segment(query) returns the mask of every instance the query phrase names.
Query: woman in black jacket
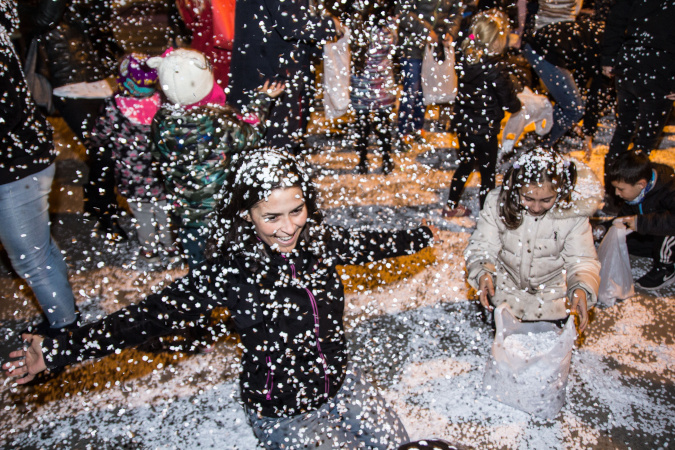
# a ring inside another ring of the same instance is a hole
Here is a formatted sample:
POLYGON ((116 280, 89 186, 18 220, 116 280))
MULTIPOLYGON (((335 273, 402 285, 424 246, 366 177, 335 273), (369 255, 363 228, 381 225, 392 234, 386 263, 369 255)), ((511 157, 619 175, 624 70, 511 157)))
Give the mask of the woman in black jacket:
POLYGON ((325 225, 318 209, 315 188, 301 164, 288 154, 267 149, 251 152, 236 159, 224 187, 222 200, 212 224, 212 236, 208 262, 192 270, 190 275, 138 304, 119 311, 98 322, 53 339, 24 334, 31 347, 11 354, 20 360, 16 367, 10 362, 4 367, 23 384, 42 370, 109 354, 118 349, 138 345, 153 337, 165 335, 179 329, 201 326, 213 308, 223 305, 229 309, 243 348, 240 381, 241 397, 255 433, 267 448, 278 448, 283 441, 285 448, 357 448, 364 445, 370 448, 393 448, 407 440, 407 434, 396 414, 388 408, 381 397, 349 360, 343 327, 344 289, 335 265, 359 264, 418 251, 432 243, 433 233, 428 227, 396 232, 356 231, 325 225))

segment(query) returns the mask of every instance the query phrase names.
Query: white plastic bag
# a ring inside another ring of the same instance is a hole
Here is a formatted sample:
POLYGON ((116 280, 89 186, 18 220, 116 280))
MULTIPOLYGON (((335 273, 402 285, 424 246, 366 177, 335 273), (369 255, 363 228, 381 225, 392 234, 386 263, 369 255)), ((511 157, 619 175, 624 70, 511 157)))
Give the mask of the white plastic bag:
POLYGON ((620 226, 612 225, 603 239, 598 249, 598 257, 601 264, 600 277, 600 283, 598 295, 598 303, 605 306, 613 306, 617 299, 625 299, 635 295, 634 287, 630 263, 629 255, 626 242, 626 236, 629 231, 625 226, 620 226))
POLYGON ((428 45, 426 45, 421 71, 423 98, 424 105, 452 103, 455 99, 457 91, 457 78, 455 70, 455 58, 454 51, 452 46, 444 46, 445 60, 441 62, 436 61, 432 47, 428 45))
POLYGON ((325 116, 328 119, 334 119, 343 115, 347 112, 350 102, 350 94, 349 90, 350 80, 350 67, 349 30, 346 30, 343 36, 337 42, 324 45, 323 53, 324 75, 324 93, 323 97, 325 116))
POLYGON ((545 419, 551 419, 557 416, 565 401, 567 382, 573 346, 576 338, 576 330, 573 317, 569 318, 562 330, 550 322, 522 322, 515 318, 507 304, 505 302, 494 310, 496 335, 486 367, 483 383, 486 393, 500 402, 545 419), (516 338, 524 338, 524 342, 530 341, 530 345, 522 352, 515 351, 513 345, 507 345, 516 338))
POLYGON ((521 102, 521 110, 511 115, 504 127, 502 138, 502 153, 510 153, 522 134, 526 126, 532 123, 535 123, 535 132, 539 135, 544 135, 551 131, 553 124, 553 107, 547 97, 543 95, 535 94, 526 86, 523 91, 517 95, 521 102))

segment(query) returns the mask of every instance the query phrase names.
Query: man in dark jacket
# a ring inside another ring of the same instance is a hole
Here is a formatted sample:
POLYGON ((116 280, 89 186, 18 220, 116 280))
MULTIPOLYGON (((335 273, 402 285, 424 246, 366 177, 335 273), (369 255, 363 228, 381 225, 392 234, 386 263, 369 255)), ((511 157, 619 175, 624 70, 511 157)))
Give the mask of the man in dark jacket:
POLYGON ((17 274, 26 279, 48 319, 40 325, 38 332, 55 335, 60 328, 76 323, 76 312, 73 294, 68 280, 67 267, 62 255, 51 238, 50 231, 48 198, 55 170, 54 161, 56 154, 53 144, 51 127, 38 110, 28 90, 21 66, 10 40, 11 33, 15 31, 18 24, 13 1, 0 0, 0 174, 0 240, 17 274))
POLYGON ((234 45, 231 64, 231 76, 227 102, 240 109, 249 101, 249 94, 268 80, 285 82, 286 88, 284 94, 279 98, 270 111, 269 123, 264 140, 267 144, 278 148, 297 149, 304 130, 303 118, 308 113, 309 97, 306 92, 311 83, 310 54, 316 44, 336 37, 341 26, 338 20, 330 16, 319 16, 311 14, 306 0, 237 0, 236 7, 234 45))
POLYGON ((673 168, 662 164, 652 163, 644 152, 629 151, 621 153, 614 161, 608 173, 608 177, 618 197, 624 201, 619 212, 620 220, 633 232, 626 237, 629 253, 653 258, 653 267, 648 273, 636 281, 636 285, 645 289, 657 289, 675 282, 675 174, 673 168))
POLYGON ((659 136, 671 111, 675 97, 675 7, 674 0, 617 0, 607 20, 602 49, 602 69, 606 76, 616 76, 617 104, 617 123, 605 162, 606 171, 616 157, 622 152, 626 151, 632 139, 635 149, 648 153, 657 146, 659 136))

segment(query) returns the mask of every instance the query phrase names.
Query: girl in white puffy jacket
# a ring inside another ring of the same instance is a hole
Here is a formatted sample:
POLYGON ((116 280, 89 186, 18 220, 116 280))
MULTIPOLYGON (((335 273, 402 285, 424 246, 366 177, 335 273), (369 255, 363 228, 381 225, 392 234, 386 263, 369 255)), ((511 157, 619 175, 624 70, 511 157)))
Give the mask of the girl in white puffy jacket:
MULTIPOLYGON (((465 253, 468 281, 478 291, 481 304, 490 311, 500 304, 506 302, 518 318, 527 321, 555 321, 567 318, 572 313, 578 315, 580 333, 588 324, 588 309, 596 303, 599 284, 599 265, 588 218, 596 211, 602 192, 588 183, 579 189, 576 165, 550 150, 536 148, 522 155, 507 172, 502 186, 489 193, 465 253)), ((595 176, 586 168, 585 181, 595 176)))

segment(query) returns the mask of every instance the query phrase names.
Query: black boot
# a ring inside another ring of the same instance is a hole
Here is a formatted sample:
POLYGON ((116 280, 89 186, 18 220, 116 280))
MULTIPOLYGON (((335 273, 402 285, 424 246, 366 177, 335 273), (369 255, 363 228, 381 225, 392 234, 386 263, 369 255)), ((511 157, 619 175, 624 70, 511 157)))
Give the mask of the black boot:
POLYGON ((394 169, 394 164, 389 153, 387 152, 382 155, 383 161, 383 167, 382 165, 383 174, 386 175, 390 174, 394 169))
POLYGON ((111 242, 115 242, 115 243, 128 241, 128 235, 119 223, 117 215, 109 215, 107 214, 100 217, 98 222, 95 228, 97 232, 111 242))

